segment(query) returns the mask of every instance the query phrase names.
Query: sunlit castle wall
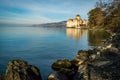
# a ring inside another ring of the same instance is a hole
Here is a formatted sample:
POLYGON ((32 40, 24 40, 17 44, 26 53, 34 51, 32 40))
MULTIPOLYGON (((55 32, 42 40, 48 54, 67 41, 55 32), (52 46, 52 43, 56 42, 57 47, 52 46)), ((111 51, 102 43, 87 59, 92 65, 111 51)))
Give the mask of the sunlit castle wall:
POLYGON ((74 23, 73 25, 73 19, 68 19, 66 25, 66 27, 73 27, 74 23))
POLYGON ((85 26, 87 26, 88 22, 88 21, 84 19, 82 24, 85 26))
POLYGON ((82 19, 79 21, 79 25, 82 25, 83 24, 83 20, 82 19))
POLYGON ((81 15, 75 15, 77 16, 73 19, 68 19, 66 25, 66 27, 75 27, 80 26, 82 20, 80 16, 81 15))
POLYGON ((75 28, 78 24, 78 19, 76 18, 74 19, 73 20, 73 25, 75 28))

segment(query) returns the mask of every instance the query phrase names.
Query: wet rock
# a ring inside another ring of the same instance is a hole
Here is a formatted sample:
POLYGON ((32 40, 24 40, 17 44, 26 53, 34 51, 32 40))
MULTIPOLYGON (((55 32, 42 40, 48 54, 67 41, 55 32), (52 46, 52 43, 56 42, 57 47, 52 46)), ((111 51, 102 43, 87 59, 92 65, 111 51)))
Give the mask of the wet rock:
POLYGON ((25 61, 21 60, 12 60, 11 62, 10 60, 7 66, 6 72, 3 76, 5 77, 3 77, 4 79, 2 80, 42 80, 41 77, 40 73, 37 67, 36 67, 32 65, 27 65, 29 64, 25 61))

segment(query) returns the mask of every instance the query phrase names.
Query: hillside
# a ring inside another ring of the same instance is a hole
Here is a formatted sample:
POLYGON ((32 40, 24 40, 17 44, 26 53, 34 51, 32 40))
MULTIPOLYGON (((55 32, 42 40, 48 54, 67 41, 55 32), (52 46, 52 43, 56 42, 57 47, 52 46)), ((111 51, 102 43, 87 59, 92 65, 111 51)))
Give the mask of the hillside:
POLYGON ((40 24, 35 24, 31 26, 35 27, 66 27, 66 21, 63 21, 59 22, 50 23, 40 24))

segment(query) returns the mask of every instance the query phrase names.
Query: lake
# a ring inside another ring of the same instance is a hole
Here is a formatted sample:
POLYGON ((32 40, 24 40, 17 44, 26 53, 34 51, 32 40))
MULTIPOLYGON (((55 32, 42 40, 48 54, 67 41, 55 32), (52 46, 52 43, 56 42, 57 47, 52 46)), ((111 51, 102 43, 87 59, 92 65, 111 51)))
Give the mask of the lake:
POLYGON ((108 35, 105 31, 96 31, 84 29, 79 29, 67 28, 69 29, 63 28, 58 28, 50 27, 52 28, 42 27, 25 27, 21 26, 17 27, 13 26, 6 25, 8 26, 1 26, 0 29, 0 74, 1 74, 5 71, 6 67, 7 64, 9 60, 18 59, 22 59, 28 61, 28 63, 33 65, 37 66, 40 70, 43 80, 46 80, 48 76, 52 71, 51 67, 52 63, 59 59, 66 59, 72 60, 76 55, 78 51, 79 50, 81 49, 86 50, 94 48, 96 46, 102 45, 101 44, 101 40, 107 39, 108 35))

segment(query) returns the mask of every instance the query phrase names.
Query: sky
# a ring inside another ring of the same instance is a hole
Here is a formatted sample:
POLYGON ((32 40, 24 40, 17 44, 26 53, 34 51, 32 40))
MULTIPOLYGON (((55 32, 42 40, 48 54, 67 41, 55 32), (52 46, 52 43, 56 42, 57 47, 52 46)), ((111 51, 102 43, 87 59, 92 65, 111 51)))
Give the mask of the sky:
POLYGON ((0 0, 0 23, 8 23, 21 24, 19 23, 24 24, 35 24, 48 23, 55 22, 64 21, 70 18, 74 18, 78 13, 80 15, 82 19, 88 19, 88 17, 87 13, 93 8, 94 8, 95 4, 98 0, 0 0))

